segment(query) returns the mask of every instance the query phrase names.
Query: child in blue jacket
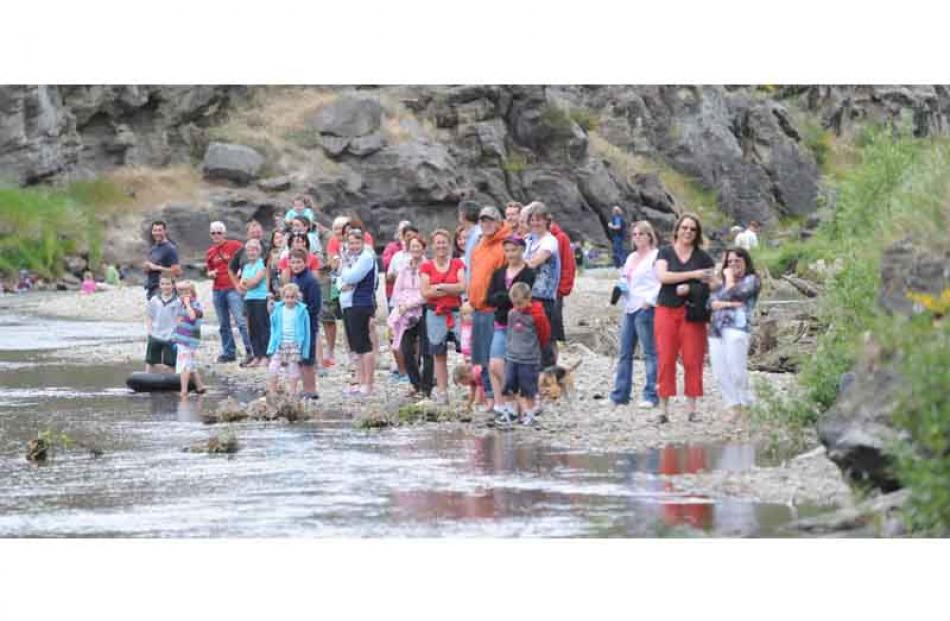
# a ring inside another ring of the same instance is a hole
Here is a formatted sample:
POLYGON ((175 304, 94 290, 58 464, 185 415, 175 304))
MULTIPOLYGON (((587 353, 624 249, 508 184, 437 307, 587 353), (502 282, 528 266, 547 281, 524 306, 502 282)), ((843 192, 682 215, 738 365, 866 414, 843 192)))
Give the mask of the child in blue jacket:
POLYGON ((300 362, 302 352, 309 352, 311 336, 309 313, 304 305, 298 303, 300 295, 299 287, 293 283, 287 283, 281 289, 281 302, 276 303, 270 318, 270 338, 266 354, 270 358, 268 391, 271 395, 276 392, 281 369, 285 369, 289 395, 295 395, 300 374, 300 362))

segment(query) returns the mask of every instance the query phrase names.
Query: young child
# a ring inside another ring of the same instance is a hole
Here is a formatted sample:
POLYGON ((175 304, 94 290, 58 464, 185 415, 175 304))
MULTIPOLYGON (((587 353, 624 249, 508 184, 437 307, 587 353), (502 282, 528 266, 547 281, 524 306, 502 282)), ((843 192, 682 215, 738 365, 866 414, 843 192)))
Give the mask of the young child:
POLYGON ((83 280, 80 291, 81 294, 86 295, 94 293, 97 291, 97 284, 93 277, 93 273, 88 270, 84 272, 83 280))
POLYGON ((467 387, 469 391, 468 400, 466 409, 470 411, 475 404, 484 405, 487 403, 482 380, 481 365, 472 365, 466 362, 456 366, 453 371, 453 380, 456 385, 467 387))
POLYGON ((470 360, 471 354, 471 345, 473 325, 473 310, 470 304, 464 304, 460 310, 460 344, 461 352, 466 360, 470 360))
POLYGON ((302 352, 305 356, 310 350, 311 332, 310 315, 305 305, 299 303, 300 290, 297 284, 287 283, 281 289, 281 301, 276 304, 270 319, 270 337, 267 354, 270 358, 269 371, 270 376, 268 390, 271 395, 276 393, 281 368, 286 368, 287 387, 289 395, 296 395, 298 381, 301 375, 299 364, 302 352))
POLYGON ((177 314, 177 323, 172 337, 177 349, 177 359, 176 370, 180 375, 181 397, 187 397, 190 377, 193 373, 197 394, 204 394, 206 390, 198 371, 196 356, 196 351, 200 341, 200 332, 203 314, 203 309, 197 298, 195 286, 193 282, 185 280, 177 283, 177 291, 180 302, 177 314))
MULTIPOLYGON (((513 306, 508 316, 507 334, 506 373, 503 395, 519 395, 519 403, 524 413, 522 424, 531 425, 540 408, 536 404, 542 350, 548 343, 551 331, 549 322, 539 301, 532 301, 530 288, 525 282, 515 282, 508 293, 513 306)), ((512 423, 513 412, 509 411, 499 415, 501 422, 512 423)))
POLYGON ((145 359, 146 365, 146 372, 155 372, 155 365, 165 365, 170 368, 175 369, 177 359, 176 348, 172 341, 172 337, 176 327, 178 313, 180 309, 180 301, 176 294, 174 282, 171 276, 166 274, 161 276, 159 282, 159 294, 152 297, 146 304, 146 329, 148 337, 145 359))

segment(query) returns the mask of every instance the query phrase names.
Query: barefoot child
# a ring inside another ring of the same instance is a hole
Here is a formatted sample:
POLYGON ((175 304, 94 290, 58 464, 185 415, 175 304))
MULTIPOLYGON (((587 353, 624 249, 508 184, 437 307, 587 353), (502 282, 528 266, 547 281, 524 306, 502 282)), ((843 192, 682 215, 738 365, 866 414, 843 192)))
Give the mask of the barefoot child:
POLYGON ((276 394, 281 369, 285 368, 288 392, 292 396, 296 394, 300 371, 301 352, 310 352, 311 338, 311 325, 309 312, 303 304, 299 303, 300 289, 295 283, 288 283, 281 287, 281 301, 276 304, 270 319, 270 337, 267 354, 270 358, 269 371, 270 376, 268 390, 270 394, 276 394))
POLYGON ((146 304, 146 329, 148 337, 145 359, 147 372, 151 373, 156 371, 156 365, 164 365, 172 369, 176 367, 177 354, 175 346, 172 342, 172 337, 175 330, 180 303, 175 291, 174 281, 170 275, 165 274, 160 277, 159 284, 159 294, 152 297, 146 304))
MULTIPOLYGON (((506 373, 503 395, 519 394, 519 403, 524 413, 522 423, 526 425, 532 424, 539 410, 536 402, 542 350, 548 343, 550 336, 550 324, 540 302, 532 300, 530 287, 522 282, 515 282, 508 293, 513 306, 508 315, 506 365, 506 373)), ((509 412, 502 415, 504 422, 511 422, 509 412)))
POLYGON ((195 286, 193 282, 185 280, 177 283, 177 291, 180 302, 177 315, 177 323, 172 338, 177 348, 177 360, 176 371, 180 374, 181 396, 187 397, 190 377, 193 373, 197 393, 202 394, 206 391, 198 371, 196 356, 196 351, 200 341, 200 331, 203 314, 203 309, 197 298, 195 286))

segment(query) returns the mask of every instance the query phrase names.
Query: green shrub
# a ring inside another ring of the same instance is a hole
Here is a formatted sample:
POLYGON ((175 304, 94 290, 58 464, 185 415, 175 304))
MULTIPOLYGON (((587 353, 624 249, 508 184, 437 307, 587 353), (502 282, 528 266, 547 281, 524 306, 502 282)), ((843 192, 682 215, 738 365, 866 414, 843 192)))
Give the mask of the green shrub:
POLYGON ((539 125, 548 140, 552 142, 565 142, 573 136, 573 122, 567 112, 559 106, 553 103, 548 103, 542 109, 539 121, 539 125))
POLYGON ((890 448, 895 459, 897 476, 910 491, 910 499, 904 515, 911 532, 935 536, 945 536, 950 533, 950 402, 947 398, 947 391, 950 384, 950 325, 946 321, 934 323, 929 313, 924 313, 908 321, 896 322, 879 337, 885 345, 900 352, 899 368, 904 378, 895 422, 910 434, 910 442, 900 443, 890 448))
POLYGON ((591 109, 584 107, 571 107, 568 113, 570 119, 582 128, 585 132, 589 132, 598 128, 600 123, 599 115, 591 109))
POLYGON ((0 188, 0 272, 11 275, 20 269, 27 269, 45 278, 53 278, 62 272, 64 258, 68 255, 83 252, 87 253, 90 263, 97 264, 101 257, 103 225, 102 218, 110 213, 112 208, 128 203, 129 199, 116 185, 106 180, 77 181, 65 187, 0 188))

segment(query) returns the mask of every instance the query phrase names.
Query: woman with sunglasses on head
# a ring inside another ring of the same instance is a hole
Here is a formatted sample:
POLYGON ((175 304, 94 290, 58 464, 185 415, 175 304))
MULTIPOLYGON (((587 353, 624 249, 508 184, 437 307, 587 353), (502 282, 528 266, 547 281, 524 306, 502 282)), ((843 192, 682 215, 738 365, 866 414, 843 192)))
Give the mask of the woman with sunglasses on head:
POLYGON ((676 361, 681 355, 685 374, 685 393, 689 403, 688 421, 699 421, 698 398, 703 396, 703 363, 706 349, 708 316, 706 308, 710 283, 713 279, 714 261, 701 247, 703 243, 701 223, 696 215, 687 213, 679 217, 674 227, 672 244, 659 249, 656 260, 656 275, 661 285, 657 299, 654 317, 654 334, 658 357, 658 395, 662 404, 662 412, 654 421, 660 424, 669 423, 669 398, 677 394, 676 379, 676 361))
POLYGON ((639 344, 644 359, 645 379, 641 400, 638 407, 646 409, 655 407, 658 403, 656 383, 657 361, 654 337, 654 315, 660 284, 655 273, 654 264, 658 254, 656 233, 649 222, 643 220, 633 224, 631 228, 631 244, 634 249, 627 257, 622 269, 619 286, 624 302, 624 312, 621 324, 620 350, 613 390, 610 394, 610 400, 614 405, 621 406, 630 403, 632 388, 632 375, 634 351, 639 344))
POLYGON ((747 358, 750 340, 752 316, 761 285, 748 251, 740 247, 727 249, 723 263, 722 272, 723 286, 711 296, 712 315, 709 339, 710 359, 714 375, 727 406, 732 410, 731 422, 738 420, 744 413, 744 408, 753 402, 748 386, 747 358))

